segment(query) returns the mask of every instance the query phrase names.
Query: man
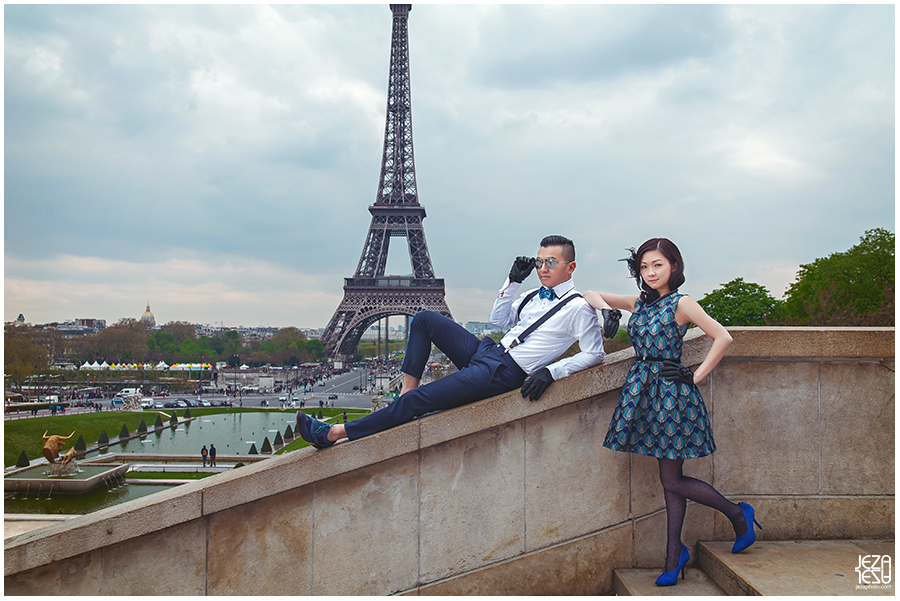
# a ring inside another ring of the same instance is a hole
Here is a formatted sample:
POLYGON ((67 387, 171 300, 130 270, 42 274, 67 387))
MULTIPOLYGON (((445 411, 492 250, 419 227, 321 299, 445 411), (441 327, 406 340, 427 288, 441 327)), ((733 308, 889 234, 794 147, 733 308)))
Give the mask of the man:
MULTIPOLYGON (((573 241, 561 236, 548 236, 542 240, 537 258, 518 257, 494 304, 490 320, 493 325, 511 328, 499 345, 488 337, 481 340, 451 320, 434 312, 422 311, 411 322, 406 354, 401 371, 405 374, 400 397, 385 408, 346 424, 328 425, 298 412, 298 429, 301 437, 317 448, 324 448, 345 437, 354 440, 410 421, 427 413, 453 408, 504 393, 521 386, 522 395, 536 402, 554 380, 601 363, 605 356, 597 314, 575 290, 572 275, 576 267, 573 241), (424 386, 418 387, 433 342, 460 370, 424 386), (535 267, 542 284, 542 288, 530 291, 515 302, 515 295, 524 280, 535 267), (578 340, 582 351, 574 356, 549 364, 578 340), (558 305, 562 305, 553 315, 532 330, 527 330, 558 305)), ((613 336, 619 326, 610 319, 607 329, 608 337, 613 336)))

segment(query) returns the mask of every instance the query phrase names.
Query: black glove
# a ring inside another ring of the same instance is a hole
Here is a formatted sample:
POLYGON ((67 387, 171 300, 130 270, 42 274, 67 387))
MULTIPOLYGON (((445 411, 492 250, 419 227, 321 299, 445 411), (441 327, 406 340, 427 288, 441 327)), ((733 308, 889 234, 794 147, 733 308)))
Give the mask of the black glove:
POLYGON ((537 401, 547 389, 554 381, 552 376, 548 368, 544 367, 536 372, 529 378, 524 383, 521 389, 522 396, 527 398, 530 394, 530 401, 537 401))
POLYGON ((603 336, 608 339, 612 338, 617 334, 619 327, 619 321, 621 317, 621 312, 616 309, 601 309, 601 314, 603 318, 603 336))
POLYGON ((509 274, 509 278, 511 282, 522 283, 528 276, 534 268, 534 262, 532 257, 519 256, 515 260, 509 274))
POLYGON ((689 386, 694 386, 693 372, 689 368, 674 360, 664 359, 659 373, 666 379, 686 384, 689 386))

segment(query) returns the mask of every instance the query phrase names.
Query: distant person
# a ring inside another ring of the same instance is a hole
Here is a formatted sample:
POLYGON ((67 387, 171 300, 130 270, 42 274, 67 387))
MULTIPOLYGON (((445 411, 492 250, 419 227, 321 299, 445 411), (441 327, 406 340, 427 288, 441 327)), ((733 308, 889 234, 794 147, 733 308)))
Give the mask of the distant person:
POLYGON ((716 450, 711 425, 700 391, 696 385, 708 376, 731 346, 732 338, 726 329, 707 314, 697 302, 676 290, 685 282, 683 261, 679 249, 667 238, 654 238, 644 243, 626 260, 631 274, 641 291, 639 295, 618 295, 588 291, 584 297, 595 309, 608 310, 612 308, 631 312, 627 333, 633 342, 636 357, 623 385, 603 446, 613 450, 657 457, 660 481, 664 490, 667 541, 664 572, 655 580, 658 586, 676 585, 679 572, 684 580, 684 567, 691 557, 681 538, 687 498, 720 511, 732 524, 736 538, 732 553, 738 553, 756 542, 754 508, 746 503, 732 503, 707 483, 683 474, 684 459, 707 456, 716 450), (704 360, 695 372, 681 363, 683 337, 691 323, 697 325, 713 342, 704 360))
MULTIPOLYGON (((511 328, 499 344, 488 337, 480 339, 450 319, 430 311, 420 311, 411 321, 406 354, 401 370, 405 375, 399 398, 384 408, 348 423, 329 426, 304 415, 298 415, 300 436, 317 448, 324 448, 345 437, 354 440, 403 424, 427 413, 449 409, 501 394, 520 387, 522 396, 535 402, 558 379, 599 364, 604 360, 603 335, 596 313, 575 289, 572 276, 576 266, 574 242, 562 236, 547 236, 541 242, 537 258, 519 256, 515 261, 494 303, 489 322, 496 326, 511 328), (457 371, 420 387, 420 382, 433 343, 458 367, 457 371), (523 281, 535 268, 542 285, 515 299, 523 281), (580 342, 581 352, 550 364, 576 341, 580 342)), ((614 335, 618 328, 618 319, 608 325, 614 335)))
POLYGON ((207 463, 208 451, 206 445, 203 445, 201 450, 201 454, 203 463, 203 467, 206 467, 207 463))
POLYGON ((342 413, 343 423, 347 423, 348 419, 346 410, 342 413))
POLYGON ((211 467, 216 467, 216 450, 215 446, 211 442, 209 449, 209 463, 211 467))

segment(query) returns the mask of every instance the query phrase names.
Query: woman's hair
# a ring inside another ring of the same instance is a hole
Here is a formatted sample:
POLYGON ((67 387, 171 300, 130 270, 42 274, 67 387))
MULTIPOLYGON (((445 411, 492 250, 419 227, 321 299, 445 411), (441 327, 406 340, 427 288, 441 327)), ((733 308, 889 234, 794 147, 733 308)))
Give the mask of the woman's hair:
POLYGON ((632 276, 641 290, 640 298, 646 304, 659 298, 659 293, 646 284, 641 276, 640 267, 642 257, 647 251, 657 250, 674 266, 668 284, 670 291, 674 291, 684 283, 684 263, 680 252, 676 245, 666 238, 653 238, 643 243, 637 250, 633 248, 629 249, 631 256, 621 260, 625 261, 632 276))

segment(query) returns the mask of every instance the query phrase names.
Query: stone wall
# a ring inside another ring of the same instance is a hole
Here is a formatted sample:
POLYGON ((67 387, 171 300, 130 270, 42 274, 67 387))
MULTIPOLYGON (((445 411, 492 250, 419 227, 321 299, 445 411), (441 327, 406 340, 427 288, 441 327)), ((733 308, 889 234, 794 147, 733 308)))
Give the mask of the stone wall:
MULTIPOLYGON (((613 568, 662 566, 666 516, 654 459, 609 451, 601 446, 617 397, 634 354, 630 349, 611 355, 606 364, 555 383, 538 403, 524 400, 517 391, 448 412, 433 415, 365 439, 319 451, 309 448, 7 539, 4 565, 6 594, 355 594, 610 594, 613 568)), ((735 344, 702 388, 712 420, 718 451, 710 457, 685 462, 686 473, 709 481, 732 500, 747 500, 756 507, 761 539, 824 538, 894 538, 894 333, 893 329, 731 328, 735 344)), ((729 522, 707 507, 689 503, 683 541, 734 539, 729 522)), ((711 341, 695 329, 685 338, 684 363, 697 366, 711 341)))

